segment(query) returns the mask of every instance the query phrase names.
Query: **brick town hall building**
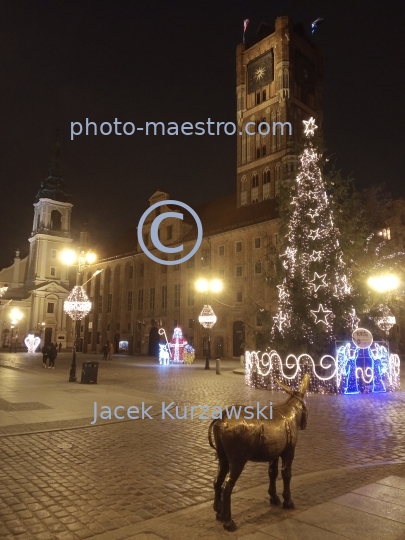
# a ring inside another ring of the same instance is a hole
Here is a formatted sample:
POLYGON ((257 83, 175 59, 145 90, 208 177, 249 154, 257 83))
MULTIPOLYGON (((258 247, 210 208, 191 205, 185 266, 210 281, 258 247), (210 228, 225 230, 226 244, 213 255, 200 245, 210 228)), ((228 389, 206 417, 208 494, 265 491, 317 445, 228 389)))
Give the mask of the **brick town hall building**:
MULTIPOLYGON (((175 324, 181 325, 187 340, 194 345, 197 355, 203 355, 208 333, 198 322, 198 316, 207 299, 204 294, 194 291, 197 278, 220 278, 224 284, 223 291, 207 298, 218 318, 211 332, 211 356, 233 357, 242 354, 244 345, 255 346, 255 334, 260 333, 259 309, 274 313, 277 306, 276 288, 267 286, 268 264, 267 253, 279 244, 276 195, 281 181, 295 176, 298 164, 297 143, 302 133, 302 121, 312 116, 321 124, 322 96, 322 59, 319 49, 307 38, 301 25, 295 26, 287 16, 276 19, 275 29, 261 23, 256 44, 239 44, 236 53, 237 124, 239 129, 252 121, 256 126, 262 122, 289 122, 293 128, 290 136, 286 125, 284 133, 248 136, 238 136, 236 190, 233 194, 194 208, 203 225, 203 242, 193 258, 179 265, 168 266, 156 263, 147 257, 138 245, 136 229, 129 231, 116 245, 108 257, 96 263, 81 276, 84 283, 99 267, 104 270, 84 287, 93 304, 93 311, 81 322, 79 350, 99 352, 106 340, 112 341, 116 348, 144 354, 150 353, 150 345, 156 341, 158 327, 163 325, 170 340, 175 324)), ((57 256, 73 243, 70 234, 71 205, 60 176, 59 163, 56 156, 48 179, 44 182, 36 198, 29 256, 21 261, 17 252, 14 264, 0 272, 0 287, 6 283, 10 286, 2 300, 13 299, 5 311, 16 305, 25 313, 19 325, 20 342, 28 332, 39 334, 44 326, 44 337, 49 341, 62 341, 63 346, 73 346, 73 332, 70 319, 63 311, 63 302, 71 289, 66 268, 57 256)), ((161 224, 159 233, 162 243, 172 247, 183 244, 185 253, 191 250, 197 235, 195 222, 167 217, 161 224)), ((145 221, 143 240, 151 251, 150 228, 154 214, 145 221)), ((159 190, 149 198, 149 204, 171 199, 169 194, 159 190)), ((159 212, 180 211, 164 204, 159 212)))

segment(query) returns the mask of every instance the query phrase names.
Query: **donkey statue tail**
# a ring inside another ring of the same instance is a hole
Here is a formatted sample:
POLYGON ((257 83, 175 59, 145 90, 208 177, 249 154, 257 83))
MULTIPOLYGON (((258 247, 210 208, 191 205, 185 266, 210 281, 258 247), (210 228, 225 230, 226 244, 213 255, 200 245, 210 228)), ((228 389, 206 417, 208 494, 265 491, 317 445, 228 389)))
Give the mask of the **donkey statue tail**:
POLYGON ((208 430, 208 441, 211 447, 215 450, 217 450, 213 442, 213 430, 214 424, 215 424, 217 419, 214 419, 211 423, 208 430))

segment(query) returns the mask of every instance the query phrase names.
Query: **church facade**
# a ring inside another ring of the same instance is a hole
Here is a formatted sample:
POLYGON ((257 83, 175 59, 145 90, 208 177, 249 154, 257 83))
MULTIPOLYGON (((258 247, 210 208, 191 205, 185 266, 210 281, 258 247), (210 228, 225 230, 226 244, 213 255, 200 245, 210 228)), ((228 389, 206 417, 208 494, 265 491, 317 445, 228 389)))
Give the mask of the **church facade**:
POLYGON ((63 311, 63 303, 69 293, 69 279, 68 268, 61 262, 60 255, 63 250, 69 247, 73 240, 70 233, 72 205, 69 201, 70 197, 64 187, 64 182, 61 175, 59 142, 56 142, 52 161, 48 176, 41 186, 34 203, 34 214, 32 230, 29 239, 29 255, 21 260, 19 250, 16 251, 13 265, 0 271, 0 287, 8 286, 7 292, 3 295, 0 316, 3 322, 2 331, 2 347, 14 347, 22 344, 25 337, 29 334, 37 335, 47 342, 60 342, 64 348, 71 343, 71 331, 69 318, 63 311), (15 312, 20 315, 20 320, 13 322, 15 312))

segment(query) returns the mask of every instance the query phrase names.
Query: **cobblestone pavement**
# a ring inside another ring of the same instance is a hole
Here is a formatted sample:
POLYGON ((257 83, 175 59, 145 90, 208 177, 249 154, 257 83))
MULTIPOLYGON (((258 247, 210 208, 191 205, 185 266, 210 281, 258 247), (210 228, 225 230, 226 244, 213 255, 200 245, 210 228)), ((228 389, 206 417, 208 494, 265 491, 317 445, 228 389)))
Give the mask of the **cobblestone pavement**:
MULTIPOLYGON (((86 538, 207 501, 213 498, 212 480, 216 470, 215 456, 207 441, 208 420, 165 420, 155 418, 151 420, 123 422, 76 429, 0 437, 0 538, 49 540, 54 539, 64 540, 86 538)), ((405 464, 405 392, 391 394, 344 396, 309 396, 307 400, 309 415, 307 431, 300 432, 293 475, 339 468, 370 466, 365 471, 377 471, 377 466, 388 466, 396 470, 405 464)), ((222 405, 234 403, 276 402, 283 399, 283 394, 245 387, 243 377, 235 375, 225 369, 222 376, 215 376, 215 370, 205 371, 201 365, 164 367, 143 361, 116 358, 110 363, 102 363, 99 372, 100 383, 125 387, 168 396, 181 405, 222 405)), ((267 465, 249 463, 235 487, 235 494, 267 482, 267 465)), ((0 355, 0 364, 18 369, 41 370, 39 355, 0 355)), ((349 475, 338 491, 333 482, 313 489, 310 504, 318 504, 326 491, 334 497, 355 478, 360 478, 357 473, 349 475)), ((63 355, 58 356, 56 380, 66 380, 70 357, 63 355)), ((296 502, 303 502, 308 493, 293 492, 296 502)))

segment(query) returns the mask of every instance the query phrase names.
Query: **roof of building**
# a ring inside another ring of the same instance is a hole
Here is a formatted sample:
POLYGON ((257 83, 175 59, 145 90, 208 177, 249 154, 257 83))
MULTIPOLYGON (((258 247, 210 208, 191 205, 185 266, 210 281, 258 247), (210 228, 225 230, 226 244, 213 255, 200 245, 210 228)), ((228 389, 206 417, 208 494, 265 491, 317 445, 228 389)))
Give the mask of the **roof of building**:
MULTIPOLYGON (((236 192, 232 194, 222 197, 193 208, 196 212, 200 219, 202 224, 204 237, 210 236, 238 229, 259 223, 278 218, 278 208, 276 199, 269 199, 253 204, 247 205, 237 208, 236 192)), ((138 243, 137 238, 137 227, 133 227, 122 236, 115 241, 113 245, 108 248, 105 253, 105 258, 124 256, 135 252, 138 243)), ((193 227, 190 231, 185 234, 181 241, 191 241, 197 237, 197 228, 193 227)), ((193 225, 194 221, 190 214, 185 214, 184 218, 184 222, 193 225)), ((172 210, 178 209, 173 206, 172 210)))

